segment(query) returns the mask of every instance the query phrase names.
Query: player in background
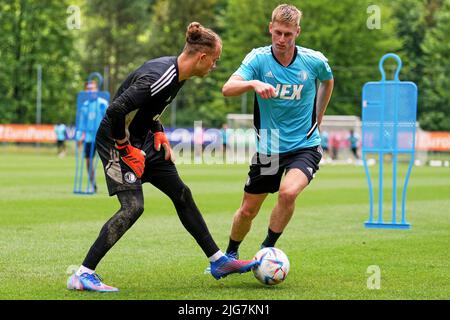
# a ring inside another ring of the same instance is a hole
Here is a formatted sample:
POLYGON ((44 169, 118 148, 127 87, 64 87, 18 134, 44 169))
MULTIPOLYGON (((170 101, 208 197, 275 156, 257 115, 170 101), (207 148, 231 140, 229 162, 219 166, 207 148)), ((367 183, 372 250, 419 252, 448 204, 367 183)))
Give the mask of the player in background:
POLYGON ((144 203, 142 183, 149 182, 164 193, 172 200, 182 224, 195 239, 209 260, 213 277, 218 279, 233 273, 241 273, 249 271, 258 263, 253 260, 244 261, 228 258, 218 247, 212 237, 203 218, 194 201, 190 190, 182 181, 171 158, 172 152, 159 117, 175 97, 185 81, 195 76, 204 77, 215 68, 222 51, 222 42, 217 34, 194 21, 187 28, 185 48, 179 56, 163 57, 148 61, 128 76, 117 92, 98 131, 96 145, 104 166, 109 195, 117 195, 121 208, 102 228, 98 237, 90 249, 78 271, 68 279, 67 285, 69 289, 109 292, 118 291, 118 289, 104 284, 95 272, 98 263, 111 248, 136 221, 144 211, 144 203))
POLYGON ((244 192, 242 204, 234 215, 227 252, 228 256, 237 258, 239 246, 251 228, 252 221, 256 216, 268 194, 278 192, 278 200, 271 213, 267 235, 262 243, 261 247, 274 247, 278 239, 286 227, 294 212, 296 198, 310 183, 318 169, 322 154, 320 143, 319 128, 331 97, 334 84, 332 72, 324 55, 319 52, 296 45, 295 43, 301 32, 300 21, 303 13, 293 6, 284 4, 277 7, 273 12, 269 28, 272 39, 272 45, 255 49, 248 54, 237 71, 233 74, 223 87, 224 97, 237 96, 250 91, 255 91, 254 124, 258 138, 257 143, 257 152, 253 158, 244 192), (277 138, 274 145, 267 135, 277 138), (320 83, 316 89, 317 79, 320 83))
POLYGON ((326 161, 329 156, 329 135, 327 131, 321 130, 320 135, 321 141, 321 145, 323 152, 323 159, 326 161))
POLYGON ((84 156, 86 160, 86 166, 90 181, 90 185, 96 193, 97 187, 95 179, 95 173, 93 159, 96 151, 95 142, 96 133, 105 114, 108 106, 108 101, 103 98, 98 96, 98 89, 96 81, 90 81, 86 84, 87 100, 83 102, 78 113, 77 128, 75 136, 75 140, 77 141, 79 150, 84 151, 84 156))
POLYGON ((54 129, 56 137, 57 143, 57 152, 59 157, 64 157, 66 153, 66 147, 65 143, 66 137, 66 125, 62 123, 58 123, 60 124, 55 125, 54 129))
POLYGON ((350 146, 351 151, 356 160, 359 160, 358 149, 359 139, 360 141, 359 135, 355 133, 353 129, 351 129, 349 134, 348 139, 350 146))

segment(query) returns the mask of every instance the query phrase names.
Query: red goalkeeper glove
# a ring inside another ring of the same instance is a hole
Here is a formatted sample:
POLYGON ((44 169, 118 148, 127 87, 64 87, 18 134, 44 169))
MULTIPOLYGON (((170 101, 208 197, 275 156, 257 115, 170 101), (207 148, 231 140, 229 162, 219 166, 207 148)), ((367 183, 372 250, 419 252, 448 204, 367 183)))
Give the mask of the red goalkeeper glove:
POLYGON ((165 160, 169 160, 169 159, 173 162, 174 162, 173 155, 173 153, 171 149, 170 144, 164 132, 158 132, 154 133, 154 147, 156 151, 160 151, 161 149, 161 144, 163 148, 165 153, 165 160))
POLYGON ((136 174, 137 178, 141 178, 144 171, 145 163, 145 152, 140 149, 133 147, 128 141, 122 144, 116 144, 116 149, 118 150, 120 157, 125 164, 136 174))

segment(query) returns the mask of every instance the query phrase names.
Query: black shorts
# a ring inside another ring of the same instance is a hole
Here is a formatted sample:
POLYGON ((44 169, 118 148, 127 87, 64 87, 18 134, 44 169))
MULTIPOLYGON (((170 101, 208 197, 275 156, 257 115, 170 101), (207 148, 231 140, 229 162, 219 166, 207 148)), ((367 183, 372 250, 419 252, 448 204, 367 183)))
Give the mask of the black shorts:
POLYGON ((85 142, 84 145, 84 152, 85 158, 90 158, 91 156, 91 150, 92 152, 92 157, 94 157, 96 151, 96 147, 95 142, 85 142), (92 149, 93 147, 93 151, 92 149))
POLYGON ((106 131, 100 130, 97 135, 96 144, 99 155, 104 167, 105 174, 109 195, 112 196, 121 191, 132 190, 138 190, 142 189, 142 183, 150 182, 154 179, 171 175, 178 175, 175 165, 169 160, 164 160, 164 151, 162 147, 159 152, 154 149, 153 144, 153 134, 149 133, 145 140, 143 146, 136 146, 143 150, 146 154, 145 161, 145 168, 141 179, 138 179, 132 170, 120 159, 118 151, 115 148, 115 142, 106 131))
POLYGON ((270 156, 268 156, 257 153, 253 156, 252 163, 248 175, 248 179, 244 189, 248 193, 253 194, 274 193, 278 191, 283 174, 289 170, 295 168, 300 169, 307 177, 310 183, 314 176, 314 175, 319 169, 319 163, 322 157, 323 151, 320 145, 313 147, 301 149, 293 152, 270 156))

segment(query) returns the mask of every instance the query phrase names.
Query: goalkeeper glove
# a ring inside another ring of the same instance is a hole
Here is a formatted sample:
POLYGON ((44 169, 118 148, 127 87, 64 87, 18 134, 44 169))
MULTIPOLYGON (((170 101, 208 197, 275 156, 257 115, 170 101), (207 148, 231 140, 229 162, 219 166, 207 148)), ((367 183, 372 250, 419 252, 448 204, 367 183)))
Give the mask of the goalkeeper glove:
POLYGON ((116 144, 116 149, 118 150, 120 157, 125 164, 136 174, 137 178, 141 178, 144 171, 145 163, 145 152, 139 149, 134 147, 127 141, 122 144, 116 144))
POLYGON ((173 162, 174 162, 173 155, 173 153, 171 149, 170 144, 164 132, 158 132, 154 133, 154 147, 156 151, 160 151, 161 149, 161 144, 163 148, 165 153, 165 160, 169 160, 169 159, 173 162))

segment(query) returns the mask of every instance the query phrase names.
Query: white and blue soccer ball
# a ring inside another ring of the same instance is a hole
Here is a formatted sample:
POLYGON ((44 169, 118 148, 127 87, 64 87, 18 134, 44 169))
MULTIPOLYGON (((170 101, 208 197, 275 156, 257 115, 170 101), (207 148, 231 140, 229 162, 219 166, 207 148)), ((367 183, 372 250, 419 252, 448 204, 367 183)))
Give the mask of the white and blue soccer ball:
POLYGON ((258 251, 253 258, 259 262, 259 266, 253 269, 254 276, 262 283, 266 285, 275 285, 280 283, 284 281, 289 273, 290 265, 289 259, 283 251, 277 248, 273 247, 267 247, 258 251))

